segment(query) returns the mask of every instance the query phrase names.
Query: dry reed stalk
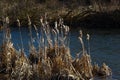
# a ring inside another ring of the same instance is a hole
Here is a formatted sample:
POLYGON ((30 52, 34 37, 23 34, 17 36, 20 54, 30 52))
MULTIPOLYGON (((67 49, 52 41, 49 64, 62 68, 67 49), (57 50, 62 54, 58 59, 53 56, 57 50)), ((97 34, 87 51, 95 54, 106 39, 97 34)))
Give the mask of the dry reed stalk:
POLYGON ((49 80, 50 79, 52 74, 51 71, 52 70, 51 67, 50 59, 48 57, 46 60, 45 60, 40 61, 39 59, 38 65, 38 69, 39 77, 40 79, 49 80))
POLYGON ((38 62, 38 58, 39 58, 36 50, 33 44, 32 46, 31 44, 30 49, 29 54, 30 52, 29 57, 29 59, 31 64, 37 64, 38 62))
POLYGON ((91 35, 87 34, 87 38, 88 44, 88 53, 90 56, 90 36, 91 35))
POLYGON ((15 68, 13 68, 12 75, 12 79, 25 80, 23 79, 29 80, 32 74, 32 69, 31 71, 32 68, 29 62, 27 57, 25 55, 23 51, 21 51, 19 56, 15 62, 15 68))
POLYGON ((103 64, 100 68, 99 71, 99 75, 103 76, 106 77, 104 76, 108 76, 112 75, 112 72, 110 68, 104 63, 103 64))
POLYGON ((32 30, 32 23, 29 15, 27 15, 28 21, 29 34, 30 38, 30 45, 34 44, 33 43, 32 30))
POLYGON ((1 46, 2 51, 0 55, 1 55, 1 67, 2 71, 3 71, 9 74, 10 77, 12 69, 14 66, 15 61, 13 60, 16 60, 16 51, 14 47, 13 48, 13 43, 11 41, 11 36, 9 26, 9 19, 7 16, 5 19, 5 25, 3 26, 7 27, 5 29, 4 37, 3 41, 4 39, 3 43, 2 48, 1 46))
POLYGON ((98 64, 95 64, 93 67, 93 71, 92 72, 94 76, 97 75, 98 75, 100 67, 99 68, 98 64))
POLYGON ((39 42, 40 39, 37 27, 36 25, 33 25, 36 32, 38 45, 38 48, 40 48, 40 40, 39 42))
MULTIPOLYGON (((84 43, 82 39, 83 35, 82 30, 80 30, 80 35, 79 39, 82 45, 83 53, 80 59, 79 58, 79 57, 75 59, 75 62, 74 60, 73 64, 76 70, 78 70, 80 74, 81 74, 84 79, 89 79, 93 77, 92 71, 92 67, 90 55, 87 54, 85 50, 84 43)), ((87 35, 87 40, 89 40, 89 35, 87 35)), ((78 56, 79 56, 79 55, 78 54, 78 56)))

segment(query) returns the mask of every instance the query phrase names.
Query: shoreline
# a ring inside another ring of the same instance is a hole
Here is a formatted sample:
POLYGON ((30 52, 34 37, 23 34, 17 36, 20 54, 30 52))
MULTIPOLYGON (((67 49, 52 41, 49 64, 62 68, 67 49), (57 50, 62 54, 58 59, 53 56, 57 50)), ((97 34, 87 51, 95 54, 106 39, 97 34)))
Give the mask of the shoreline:
MULTIPOLYGON (((82 28, 89 28, 87 29, 92 28, 120 28, 119 25, 120 27, 120 22, 119 24, 120 18, 119 19, 120 15, 120 10, 117 10, 109 12, 98 12, 90 10, 86 10, 88 11, 84 11, 79 13, 79 11, 76 15, 75 11, 67 11, 63 13, 60 13, 58 16, 58 13, 52 12, 45 13, 47 14, 47 19, 50 24, 50 25, 54 26, 54 22, 59 20, 59 18, 63 18, 64 20, 64 24, 65 24, 71 27, 71 28, 80 26, 82 28)), ((32 24, 32 25, 36 24, 36 25, 40 26, 40 20, 39 22, 40 16, 34 18, 30 16, 32 24)), ((22 19, 22 18, 20 19, 21 23, 21 26, 26 27, 28 27, 25 25, 28 25, 27 16, 25 17, 27 18, 22 19)), ((13 21, 10 17, 10 27, 16 27, 17 25, 17 20, 16 22, 13 18, 13 21)), ((1 18, 0 20, 0 26, 1 26, 0 28, 2 28, 2 27, 3 22, 1 18)))

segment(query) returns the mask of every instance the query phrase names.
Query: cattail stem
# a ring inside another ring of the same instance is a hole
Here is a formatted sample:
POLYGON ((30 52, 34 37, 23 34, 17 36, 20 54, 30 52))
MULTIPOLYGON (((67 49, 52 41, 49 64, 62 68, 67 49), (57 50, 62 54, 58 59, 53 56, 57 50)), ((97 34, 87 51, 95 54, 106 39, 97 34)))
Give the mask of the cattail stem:
POLYGON ((20 27, 19 26, 20 37, 22 46, 22 50, 23 48, 23 43, 21 31, 20 27))
POLYGON ((30 40, 31 44, 33 44, 32 32, 32 28, 31 23, 32 25, 30 17, 29 16, 28 14, 28 25, 30 34, 29 32, 30 36, 31 40, 30 38, 31 42, 30 40))
POLYGON ((34 27, 36 32, 37 40, 39 48, 40 48, 40 42, 39 39, 40 41, 38 30, 35 24, 34 27))
POLYGON ((79 39, 82 45, 83 53, 84 55, 85 53, 85 47, 83 41, 81 37, 79 37, 79 39))
POLYGON ((19 28, 20 37, 21 43, 21 49, 23 49, 23 44, 22 35, 20 27, 21 27, 19 19, 17 19, 17 23, 19 28))
POLYGON ((91 35, 87 34, 88 46, 88 53, 90 56, 90 36, 91 35))

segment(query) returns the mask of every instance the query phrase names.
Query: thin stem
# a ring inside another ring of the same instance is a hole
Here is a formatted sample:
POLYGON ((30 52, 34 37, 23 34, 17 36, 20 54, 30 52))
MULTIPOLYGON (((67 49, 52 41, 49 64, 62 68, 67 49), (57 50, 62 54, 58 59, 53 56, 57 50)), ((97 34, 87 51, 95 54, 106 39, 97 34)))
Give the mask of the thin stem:
POLYGON ((21 48, 23 49, 23 43, 21 31, 20 26, 19 27, 20 38, 22 46, 21 48))

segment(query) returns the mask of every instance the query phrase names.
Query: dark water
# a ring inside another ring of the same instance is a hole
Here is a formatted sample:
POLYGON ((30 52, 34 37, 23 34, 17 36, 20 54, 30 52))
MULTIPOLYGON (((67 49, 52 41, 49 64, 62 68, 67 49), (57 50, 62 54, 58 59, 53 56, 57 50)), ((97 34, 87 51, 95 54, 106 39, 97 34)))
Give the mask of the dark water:
MULTIPOLYGON (((91 49, 90 54, 91 54, 93 63, 98 63, 100 65, 104 62, 110 66, 108 67, 111 67, 113 72, 112 79, 109 78, 106 80, 120 80, 120 29, 108 29, 110 30, 106 29, 107 30, 99 29, 92 29, 86 30, 86 29, 84 30, 85 34, 88 33, 91 35, 90 46, 91 49)), ((81 46, 79 41, 77 37, 79 36, 79 28, 74 30, 71 33, 71 47, 70 45, 71 51, 74 55, 75 53, 76 52, 80 52, 81 49, 80 48, 81 46)), ((96 79, 99 80, 105 80, 107 79, 96 79)), ((88 43, 84 40, 84 41, 86 44, 88 43)))
MULTIPOLYGON (((120 80, 120 29, 113 29, 115 30, 109 29, 110 30, 106 29, 107 30, 99 29, 92 29, 86 30, 88 29, 83 29, 84 34, 89 33, 91 36, 90 43, 90 47, 91 51, 90 52, 92 59, 93 64, 96 63, 98 63, 100 65, 104 62, 109 65, 109 66, 112 70, 113 73, 112 78, 102 79, 101 78, 99 79, 98 78, 94 80, 119 80, 120 80)), ((71 53, 73 56, 74 57, 76 53, 79 53, 82 49, 81 50, 81 45, 78 39, 79 33, 79 28, 75 29, 72 29, 70 35, 70 45, 71 53)), ((12 40, 14 44, 14 45, 17 49, 21 48, 21 43, 20 39, 19 30, 16 28, 12 28, 11 30, 12 36, 12 40)), ((27 28, 21 28, 23 41, 24 46, 26 54, 28 54, 28 49, 29 49, 28 45, 30 38, 28 32, 29 32, 27 28)), ((0 43, 2 43, 2 35, 3 35, 1 31, 0 33, 0 43)), ((35 32, 36 31, 33 31, 33 35, 34 39, 36 37, 35 32)), ((87 48, 87 42, 84 36, 84 41, 87 48)), ((36 42, 35 45, 36 46, 37 46, 36 42)))

